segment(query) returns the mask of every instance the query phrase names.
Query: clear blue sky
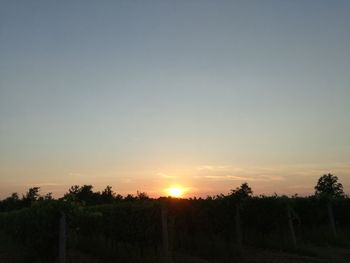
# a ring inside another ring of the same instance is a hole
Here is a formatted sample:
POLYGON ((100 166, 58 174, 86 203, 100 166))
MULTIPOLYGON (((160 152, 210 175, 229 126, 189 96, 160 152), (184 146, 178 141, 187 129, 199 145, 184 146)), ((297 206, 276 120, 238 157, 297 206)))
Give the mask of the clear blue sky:
POLYGON ((141 190, 156 196, 163 194, 164 189, 173 184, 181 184, 190 195, 225 193, 246 180, 257 193, 311 193, 318 177, 330 171, 339 176, 346 190, 350 191, 350 1, 279 0, 275 1, 25 1, 10 1, 2 0, 0 6, 0 197, 37 185, 59 196, 73 184, 94 184, 97 191, 109 183, 117 192, 126 193, 141 190))

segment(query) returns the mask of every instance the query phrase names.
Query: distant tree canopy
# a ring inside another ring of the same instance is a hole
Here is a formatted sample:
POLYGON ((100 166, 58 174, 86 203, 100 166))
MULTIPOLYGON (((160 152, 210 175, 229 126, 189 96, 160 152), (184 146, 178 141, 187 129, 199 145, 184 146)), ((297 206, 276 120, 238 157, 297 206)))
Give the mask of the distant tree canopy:
POLYGON ((113 201, 116 195, 115 195, 114 191, 113 191, 111 186, 108 185, 102 192, 101 195, 101 200, 105 203, 109 203, 113 201))
POLYGON ((146 200, 150 199, 147 193, 145 192, 137 191, 137 199, 142 200, 146 200))
MULTIPOLYGON (((136 195, 129 194, 123 197, 123 196, 114 192, 111 186, 108 185, 104 190, 95 192, 92 185, 85 185, 81 186, 77 185, 72 185, 60 200, 68 202, 76 203, 80 205, 88 205, 108 204, 121 201, 132 202, 140 200, 148 200, 152 199, 144 192, 138 190, 136 195)), ((5 211, 9 211, 29 207, 34 203, 54 199, 51 192, 44 195, 40 195, 40 187, 32 187, 20 198, 17 193, 13 193, 8 197, 0 201, 0 212, 5 211)), ((315 196, 320 197, 332 198, 347 197, 344 193, 342 184, 338 182, 338 177, 329 173, 320 177, 315 187, 315 196)), ((208 196, 206 200, 221 200, 225 199, 232 200, 239 203, 241 201, 250 198, 253 193, 252 188, 245 182, 234 189, 232 189, 228 195, 221 194, 214 196, 208 196)), ((196 200, 202 198, 192 197, 188 200, 196 200)))
POLYGON ((329 173, 320 177, 315 187, 315 194, 316 196, 329 197, 343 197, 344 195, 343 186, 342 184, 338 182, 338 177, 329 173))
POLYGON ((63 200, 73 202, 77 202, 86 205, 107 204, 122 200, 127 200, 127 198, 123 198, 123 196, 119 194, 117 194, 113 191, 112 186, 107 185, 105 189, 100 192, 101 191, 94 192, 93 190, 93 186, 91 185, 85 185, 81 186, 76 185, 72 186, 71 186, 67 193, 64 195, 63 200))
MULTIPOLYGON (((102 191, 93 192, 93 185, 85 185, 81 186, 77 185, 72 185, 69 189, 60 200, 67 202, 71 202, 78 203, 82 205, 88 205, 107 204, 122 200, 127 200, 127 198, 123 198, 120 194, 115 194, 111 186, 108 186, 102 191)), ((3 200, 0 200, 0 212, 21 209, 26 207, 30 207, 33 203, 48 200, 53 200, 54 198, 51 192, 49 192, 43 195, 40 194, 40 187, 32 187, 20 198, 17 193, 13 193, 8 197, 3 200)), ((146 193, 138 192, 138 196, 132 198, 132 200, 143 199, 147 199, 148 197, 146 193)))
POLYGON ((39 196, 40 187, 32 187, 34 188, 30 188, 26 194, 24 195, 22 199, 25 204, 28 205, 29 205, 38 200, 39 196))
POLYGON ((253 192, 251 188, 248 184, 247 182, 246 182, 241 185, 241 186, 236 188, 236 189, 231 190, 230 194, 230 198, 231 197, 237 200, 242 200, 248 198, 252 196, 253 192))
MULTIPOLYGON (((96 204, 100 203, 101 199, 101 195, 100 192, 93 192, 93 186, 91 185, 82 185, 84 186, 73 185, 64 196, 63 199, 67 201, 74 201, 79 202, 85 204, 96 204)), ((105 190, 107 194, 112 194, 112 192, 111 187, 107 190, 105 190)))

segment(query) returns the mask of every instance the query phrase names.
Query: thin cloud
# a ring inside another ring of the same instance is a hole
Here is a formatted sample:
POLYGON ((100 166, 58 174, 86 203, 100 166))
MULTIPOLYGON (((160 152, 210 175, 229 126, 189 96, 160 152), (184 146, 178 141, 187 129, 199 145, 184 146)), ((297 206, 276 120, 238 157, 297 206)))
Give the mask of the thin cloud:
POLYGON ((229 165, 206 165, 198 166, 196 170, 198 171, 193 178, 227 178, 238 179, 242 178, 248 180, 284 180, 284 178, 289 176, 306 177, 312 177, 319 176, 326 173, 342 174, 350 172, 350 163, 330 163, 321 165, 312 164, 302 164, 282 165, 260 166, 252 166, 248 167, 229 165), (228 173, 231 176, 227 176, 228 173))
POLYGON ((226 175, 205 175, 203 176, 195 176, 195 178, 199 178, 212 180, 219 181, 281 181, 285 180, 285 178, 281 176, 266 175, 246 176, 226 175))
POLYGON ((161 173, 157 173, 157 176, 159 176, 166 179, 176 178, 178 176, 172 175, 171 175, 163 173, 159 172, 161 173))
POLYGON ((202 171, 216 171, 220 170, 220 171, 229 169, 231 167, 227 165, 215 165, 217 166, 211 165, 201 165, 203 166, 199 166, 198 165, 197 170, 202 171))

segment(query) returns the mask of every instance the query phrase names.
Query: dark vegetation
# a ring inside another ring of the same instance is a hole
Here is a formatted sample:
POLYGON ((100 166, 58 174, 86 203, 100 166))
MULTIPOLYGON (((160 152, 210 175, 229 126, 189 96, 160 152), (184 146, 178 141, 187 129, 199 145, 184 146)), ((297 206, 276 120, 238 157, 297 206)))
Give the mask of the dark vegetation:
POLYGON ((32 188, 21 198, 15 193, 0 202, 0 262, 58 262, 60 218, 64 215, 66 219, 67 245, 67 262, 295 262, 350 262, 350 198, 343 193, 343 187, 336 176, 327 173, 319 179, 315 188, 315 194, 308 197, 288 196, 253 196, 252 190, 246 182, 226 195, 210 196, 206 198, 175 199, 170 197, 155 199, 149 198, 146 193, 138 192, 136 196, 130 195, 124 197, 114 193, 109 185, 103 192, 94 192, 92 185, 72 186, 62 198, 57 200, 53 199, 51 193, 41 197, 38 187, 32 188), (168 236, 168 250, 164 251, 164 230, 168 236), (163 256, 168 252, 168 257, 163 256))

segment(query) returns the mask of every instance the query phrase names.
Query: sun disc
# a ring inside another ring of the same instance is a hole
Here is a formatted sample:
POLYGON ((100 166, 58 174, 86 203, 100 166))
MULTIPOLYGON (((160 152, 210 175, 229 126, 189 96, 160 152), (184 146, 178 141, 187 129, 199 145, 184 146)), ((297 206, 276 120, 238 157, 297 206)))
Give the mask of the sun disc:
POLYGON ((168 194, 172 197, 176 197, 177 198, 182 196, 184 192, 184 191, 181 187, 177 186, 174 186, 167 189, 168 194))

